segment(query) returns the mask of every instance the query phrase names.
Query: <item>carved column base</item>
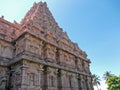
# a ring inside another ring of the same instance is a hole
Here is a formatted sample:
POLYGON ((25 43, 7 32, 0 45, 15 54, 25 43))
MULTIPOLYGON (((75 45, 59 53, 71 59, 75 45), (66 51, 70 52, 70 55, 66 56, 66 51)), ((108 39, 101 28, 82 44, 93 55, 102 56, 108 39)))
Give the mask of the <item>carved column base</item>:
POLYGON ((42 88, 20 88, 17 90, 42 90, 42 88))

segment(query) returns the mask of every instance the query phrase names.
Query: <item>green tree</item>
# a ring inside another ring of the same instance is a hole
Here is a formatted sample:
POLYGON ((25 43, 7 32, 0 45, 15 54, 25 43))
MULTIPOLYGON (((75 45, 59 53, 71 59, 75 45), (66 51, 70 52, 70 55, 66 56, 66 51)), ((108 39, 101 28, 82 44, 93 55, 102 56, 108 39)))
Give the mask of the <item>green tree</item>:
POLYGON ((113 76, 113 73, 112 75, 110 71, 106 71, 104 75, 103 76, 103 77, 106 81, 109 77, 113 76))
POLYGON ((111 76, 107 78, 106 82, 108 86, 108 90, 120 90, 120 77, 118 76, 111 76))
POLYGON ((97 87, 98 90, 99 90, 98 86, 100 85, 100 78, 99 80, 100 77, 94 74, 92 76, 93 81, 92 79, 92 81, 93 85, 97 87))

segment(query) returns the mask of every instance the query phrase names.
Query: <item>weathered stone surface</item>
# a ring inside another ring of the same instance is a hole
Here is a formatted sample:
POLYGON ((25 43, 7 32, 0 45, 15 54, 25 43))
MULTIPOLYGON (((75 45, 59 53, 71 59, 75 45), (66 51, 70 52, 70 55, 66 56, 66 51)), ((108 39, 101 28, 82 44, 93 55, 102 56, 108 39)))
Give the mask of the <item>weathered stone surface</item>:
POLYGON ((33 7, 30 9, 20 24, 15 21, 14 23, 11 23, 7 21, 2 17, 0 19, 0 90, 93 90, 91 74, 89 68, 90 61, 87 57, 87 54, 78 47, 78 45, 70 40, 66 32, 62 32, 64 31, 59 27, 48 8, 46 4, 47 3, 40 2, 38 3, 34 3, 33 7))
POLYGON ((0 67, 0 90, 5 90, 7 82, 8 77, 7 72, 7 68, 5 67, 0 67))
POLYGON ((2 40, 0 40, 0 57, 8 58, 12 58, 13 56, 13 52, 14 46, 11 46, 13 45, 9 43, 2 40))

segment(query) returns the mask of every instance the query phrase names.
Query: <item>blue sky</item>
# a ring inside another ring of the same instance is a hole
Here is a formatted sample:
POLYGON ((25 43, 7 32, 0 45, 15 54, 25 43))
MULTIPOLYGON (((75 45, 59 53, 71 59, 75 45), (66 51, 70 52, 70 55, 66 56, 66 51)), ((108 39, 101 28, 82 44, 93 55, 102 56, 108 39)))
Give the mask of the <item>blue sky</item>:
MULTIPOLYGON (((120 0, 44 0, 42 1, 46 1, 54 17, 58 23, 61 28, 68 33, 69 36, 72 41, 77 42, 81 49, 86 51, 92 63, 91 64, 91 72, 96 74, 102 77, 102 76, 105 72, 106 71, 111 71, 113 74, 120 75, 120 27, 120 0)), ((0 3, 0 16, 4 15, 5 19, 12 22, 15 20, 19 22, 24 16, 33 4, 33 2, 37 2, 41 0, 1 0, 0 3)))

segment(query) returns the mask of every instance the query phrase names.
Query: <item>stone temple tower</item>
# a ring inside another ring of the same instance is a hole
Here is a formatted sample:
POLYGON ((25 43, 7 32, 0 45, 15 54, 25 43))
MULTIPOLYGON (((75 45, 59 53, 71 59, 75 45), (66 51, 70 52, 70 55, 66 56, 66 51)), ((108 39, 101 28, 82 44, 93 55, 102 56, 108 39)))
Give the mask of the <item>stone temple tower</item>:
POLYGON ((20 24, 15 21, 14 23, 9 22, 2 17, 0 19, 0 90, 93 90, 91 73, 90 72, 89 67, 90 61, 87 57, 87 54, 79 48, 77 44, 71 41, 67 35, 67 33, 62 30, 58 25, 55 20, 45 2, 40 2, 38 3, 34 3, 33 7, 28 11, 26 15, 22 20, 20 24))

